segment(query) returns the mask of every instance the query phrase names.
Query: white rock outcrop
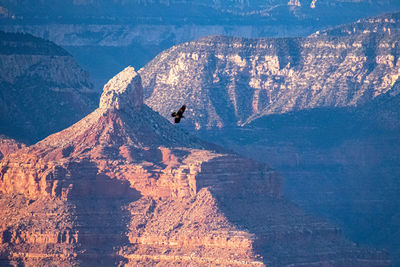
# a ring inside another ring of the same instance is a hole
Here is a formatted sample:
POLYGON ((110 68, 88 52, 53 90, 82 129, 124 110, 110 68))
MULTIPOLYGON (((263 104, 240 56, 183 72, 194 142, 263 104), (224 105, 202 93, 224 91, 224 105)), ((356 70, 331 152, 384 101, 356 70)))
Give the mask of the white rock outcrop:
POLYGON ((128 108, 136 110, 139 110, 143 104, 143 91, 141 79, 140 75, 135 71, 133 67, 129 66, 112 78, 104 87, 103 92, 101 96, 99 107, 101 109, 112 109, 123 110, 128 108))

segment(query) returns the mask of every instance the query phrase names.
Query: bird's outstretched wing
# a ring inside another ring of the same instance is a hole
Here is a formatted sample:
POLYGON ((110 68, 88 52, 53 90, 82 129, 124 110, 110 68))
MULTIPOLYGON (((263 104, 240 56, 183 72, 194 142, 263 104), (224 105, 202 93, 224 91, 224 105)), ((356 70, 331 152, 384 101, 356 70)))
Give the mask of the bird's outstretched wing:
POLYGON ((186 108, 186 107, 184 104, 179 110, 177 113, 177 114, 180 118, 183 114, 186 108))
POLYGON ((183 114, 186 108, 186 105, 184 105, 177 111, 179 112, 174 112, 170 115, 173 117, 175 117, 175 123, 179 123, 182 117, 183 118, 184 118, 183 114))

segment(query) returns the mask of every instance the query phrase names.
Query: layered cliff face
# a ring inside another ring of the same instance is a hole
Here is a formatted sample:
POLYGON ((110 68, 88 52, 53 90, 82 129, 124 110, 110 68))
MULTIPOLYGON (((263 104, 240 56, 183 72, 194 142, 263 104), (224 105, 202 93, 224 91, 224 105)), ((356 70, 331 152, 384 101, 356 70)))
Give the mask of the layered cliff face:
POLYGON ((183 125, 205 139, 210 140, 248 157, 267 162, 284 174, 285 180, 284 189, 285 195, 305 209, 326 217, 342 226, 347 236, 359 243, 388 249, 395 260, 393 265, 399 265, 400 259, 397 229, 399 225, 397 218, 399 203, 399 141, 400 118, 398 110, 399 103, 398 60, 399 13, 363 20, 337 28, 318 32, 307 38, 254 40, 213 37, 175 47, 161 54, 141 70, 144 85, 146 102, 166 118, 173 109, 170 103, 186 103, 189 109, 183 125))
POLYGON ((377 12, 392 11, 400 6, 395 0, 349 0, 345 1, 337 0, 328 1, 318 0, 271 0, 267 1, 253 0, 244 1, 218 0, 208 0, 200 2, 189 0, 172 0, 164 1, 142 0, 116 1, 112 3, 97 0, 69 1, 56 5, 50 1, 32 1, 30 5, 24 5, 24 1, 2 0, 1 19, 22 22, 34 21, 39 22, 69 21, 73 19, 81 23, 97 21, 110 22, 133 22, 147 24, 156 24, 161 21, 168 23, 208 23, 235 22, 239 24, 250 23, 251 19, 256 20, 253 24, 257 23, 261 18, 270 23, 275 20, 274 24, 284 24, 275 21, 279 19, 286 19, 288 24, 300 23, 304 25, 307 20, 314 22, 318 21, 324 25, 332 23, 337 14, 336 23, 342 23, 347 20, 353 19, 361 14, 365 16, 373 14, 377 12))
POLYGON ((226 152, 185 133, 142 104, 140 76, 129 66, 116 76, 105 86, 99 108, 74 125, 35 144, 6 155, 0 162, 0 238, 0 262, 7 264, 23 264, 40 266, 52 263, 59 266, 124 265, 140 266, 157 265, 165 266, 181 264, 197 266, 212 265, 263 266, 302 265, 363 266, 388 266, 390 262, 385 254, 370 250, 362 250, 343 238, 339 229, 306 214, 282 198, 281 181, 278 175, 265 165, 226 152))
MULTIPOLYGON (((146 102, 151 107, 166 117, 174 107, 170 106, 177 101, 188 104, 190 118, 184 122, 185 126, 195 129, 244 125, 256 118, 271 114, 321 107, 332 107, 355 106, 371 100, 378 96, 389 92, 394 95, 400 93, 397 83, 400 73, 399 58, 399 28, 400 14, 383 16, 372 23, 367 20, 354 25, 354 33, 350 34, 334 35, 329 32, 304 38, 264 39, 248 39, 221 37, 210 37, 176 46, 160 54, 140 71, 143 78, 146 102), (357 30, 365 24, 374 30, 357 30)), ((337 30, 345 32, 348 26, 337 30)))
POLYGON ((23 1, 3 0, 0 4, 0 29, 7 31, 22 31, 54 42, 70 51, 81 65, 90 72, 96 84, 102 85, 123 67, 130 64, 140 68, 163 50, 175 45, 211 35, 224 35, 249 38, 297 36, 306 36, 316 31, 354 21, 358 19, 400 9, 400 3, 395 0, 372 0, 367 1, 351 0, 330 0, 271 0, 237 1, 225 0, 195 1, 189 0, 169 1, 98 1, 65 1, 55 4, 51 1, 38 0, 27 3, 23 1))
POLYGON ((74 123, 86 115, 95 108, 95 103, 97 96, 89 79, 88 73, 82 70, 71 56, 63 49, 48 41, 25 34, 17 34, 0 32, 0 133, 30 143, 37 141, 74 123))
POLYGON ((308 35, 322 28, 312 28, 308 25, 303 26, 295 25, 290 26, 286 25, 277 26, 262 23, 254 25, 234 25, 225 22, 221 24, 205 23, 192 24, 188 23, 168 24, 161 24, 165 19, 161 17, 154 23, 134 23, 120 24, 99 22, 78 24, 68 22, 61 24, 54 23, 42 24, 6 24, 0 25, 0 29, 9 32, 24 32, 52 41, 68 50, 86 70, 90 71, 94 83, 100 88, 111 77, 126 65, 133 65, 137 68, 141 68, 158 54, 174 45, 211 35, 241 36, 251 38, 270 36, 301 35, 308 35))
POLYGON ((400 94, 394 97, 387 95, 378 98, 372 102, 358 107, 342 108, 325 108, 293 112, 287 114, 273 115, 257 120, 245 127, 237 129, 228 128, 217 131, 200 131, 200 136, 252 158, 267 162, 283 173, 285 180, 284 188, 285 196, 309 211, 325 216, 338 223, 350 238, 358 242, 388 249, 396 260, 395 265, 399 263, 398 243, 395 229, 400 225, 394 218, 398 212, 400 188, 398 179, 400 172, 398 163, 400 143, 400 116, 399 112, 400 94))

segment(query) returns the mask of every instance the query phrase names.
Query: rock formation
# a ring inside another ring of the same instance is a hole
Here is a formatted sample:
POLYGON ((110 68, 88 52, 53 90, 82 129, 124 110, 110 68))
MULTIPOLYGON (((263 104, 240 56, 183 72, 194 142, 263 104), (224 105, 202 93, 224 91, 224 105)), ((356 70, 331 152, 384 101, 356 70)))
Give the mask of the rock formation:
POLYGON ((23 147, 25 147, 25 145, 15 140, 2 135, 0 135, 0 160, 6 155, 14 152, 19 149, 23 147))
POLYGON ((183 125, 206 140, 210 140, 246 156, 266 162, 283 173, 285 178, 285 196, 307 210, 336 222, 344 229, 346 235, 358 243, 387 249, 393 258, 395 267, 400 264, 400 247, 397 229, 400 225, 397 214, 400 203, 399 166, 400 151, 399 76, 399 45, 400 13, 395 13, 363 20, 336 28, 318 32, 307 38, 297 38, 256 40, 213 37, 175 47, 161 54, 141 71, 145 92, 145 102, 167 118, 173 108, 170 103, 185 102, 190 109, 183 125), (191 73, 198 73, 194 80, 191 73))
POLYGON ((0 133, 28 143, 33 143, 53 133, 61 130, 71 125, 86 115, 94 109, 97 96, 90 83, 88 73, 82 70, 71 56, 63 49, 48 41, 25 34, 17 34, 0 32, 0 133))
POLYGON ((99 108, 106 110, 113 108, 119 110, 136 109, 140 109, 143 104, 143 91, 141 79, 139 75, 135 72, 134 68, 126 68, 125 71, 121 72, 109 81, 109 82, 104 88, 102 96, 101 96, 99 108))
POLYGON ((92 0, 64 1, 62 5, 56 5, 50 0, 32 0, 26 4, 20 1, 10 0, 3 0, 0 5, 0 30, 24 32, 52 41, 70 51, 81 65, 91 72, 91 76, 99 87, 125 66, 134 64, 135 69, 141 67, 165 49, 178 44, 211 35, 223 35, 250 38, 300 36, 306 36, 316 31, 351 22, 362 18, 400 10, 400 2, 396 0, 332 0, 328 1, 306 0, 270 0, 266 1, 256 0, 237 1, 227 0, 204 0, 200 2, 191 0, 149 0, 109 1, 92 0))
POLYGON ((37 143, 6 155, 0 162, 0 263, 42 266, 50 264, 61 266, 123 265, 138 266, 158 265, 162 266, 185 265, 198 266, 211 265, 234 266, 302 266, 306 265, 357 266, 389 266, 390 262, 384 253, 357 248, 354 244, 343 238, 339 229, 307 214, 282 198, 281 181, 278 174, 265 165, 224 151, 189 135, 167 121, 142 103, 140 76, 129 66, 111 80, 105 87, 99 108, 72 126, 37 143))
POLYGON ((167 118, 176 102, 186 103, 188 107, 188 117, 183 123, 186 127, 194 129, 242 126, 257 118, 271 114, 279 114, 291 111, 323 107, 333 107, 356 106, 367 102, 382 94, 389 93, 394 95, 399 93, 398 81, 400 73, 399 57, 400 53, 399 37, 400 13, 364 20, 326 32, 321 32, 306 38, 250 39, 223 37, 209 37, 173 47, 161 53, 140 71, 142 77, 145 94, 145 103, 167 118))
POLYGON ((356 107, 320 109, 292 112, 280 115, 271 115, 255 121, 241 130, 228 129, 216 132, 210 131, 202 137, 206 138, 246 156, 267 162, 283 173, 285 180, 285 196, 306 210, 334 221, 344 230, 346 236, 360 244, 366 244, 388 250, 393 260, 393 266, 400 265, 400 251, 398 230, 400 223, 396 218, 400 204, 400 185, 399 181, 400 169, 397 163, 400 155, 400 95, 394 96, 386 95, 377 98, 372 102, 356 107))

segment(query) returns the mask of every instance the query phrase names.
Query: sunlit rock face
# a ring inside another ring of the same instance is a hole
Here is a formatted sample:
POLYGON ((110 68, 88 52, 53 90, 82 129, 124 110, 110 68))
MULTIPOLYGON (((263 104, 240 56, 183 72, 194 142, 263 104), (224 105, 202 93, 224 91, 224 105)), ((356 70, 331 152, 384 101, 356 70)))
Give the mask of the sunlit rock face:
POLYGON ((8 154, 12 153, 21 148, 25 147, 25 145, 15 140, 2 135, 0 135, 0 160, 8 154))
POLYGON ((109 109, 114 108, 118 110, 122 110, 130 108, 137 109, 141 108, 143 104, 143 91, 141 79, 139 75, 135 71, 133 67, 128 67, 114 77, 105 85, 102 96, 101 96, 99 108, 102 109, 109 109))
POLYGON ((32 0, 27 4, 13 0, 2 0, 0 8, 0 30, 14 32, 25 32, 54 42, 70 51, 81 65, 91 73, 92 80, 99 89, 113 76, 127 65, 132 65, 138 70, 163 50, 175 45, 212 35, 223 35, 250 38, 306 36, 320 30, 352 22, 358 19, 400 10, 400 2, 395 0, 332 0, 328 1, 314 0, 249 0, 243 1, 221 0, 204 0, 200 2, 191 0, 145 1, 107 1, 91 0, 67 1, 59 6, 48 0, 32 0))
POLYGON ((6 154, 0 162, 0 262, 6 264, 22 264, 40 266, 51 264, 68 266, 117 265, 140 266, 154 265, 169 266, 181 264, 194 266, 215 265, 262 266, 303 265, 366 266, 388 266, 390 262, 384 253, 361 249, 342 237, 340 229, 302 212, 299 208, 283 199, 280 176, 266 165, 240 157, 190 136, 144 105, 139 106, 142 100, 140 78, 132 68, 126 68, 105 86, 99 108, 72 126, 29 147, 22 147, 14 152, 6 154))
POLYGON ((285 178, 284 189, 285 195, 305 209, 339 223, 345 230, 345 234, 359 243, 387 249, 396 265, 400 263, 398 209, 400 201, 399 179, 400 171, 398 163, 400 142, 399 89, 399 14, 393 14, 363 20, 334 29, 318 32, 307 38, 297 38, 257 40, 220 37, 211 37, 175 47, 161 54, 141 70, 147 104, 158 110, 161 115, 168 117, 174 103, 185 103, 188 107, 188 114, 182 124, 205 139, 210 140, 246 156, 266 162, 283 173, 285 178))
POLYGON ((397 266, 400 261, 398 235, 399 179, 400 171, 398 163, 400 142, 399 89, 399 14, 392 14, 363 20, 326 31, 320 31, 305 39, 280 39, 256 40, 215 37, 201 40, 176 47, 159 55, 154 61, 141 70, 147 103, 167 117, 172 103, 179 102, 186 103, 189 109, 184 125, 201 136, 249 157, 267 162, 282 172, 285 178, 285 195, 305 209, 324 216, 340 224, 345 230, 345 234, 360 243, 388 249, 397 266), (190 73, 199 73, 192 81, 186 80, 190 73), (173 94, 167 94, 165 90, 172 90, 173 94), (261 50, 261 45, 269 45, 261 50))
POLYGON ((37 141, 53 133, 66 128, 85 116, 94 109, 97 95, 93 89, 87 72, 81 69, 71 55, 63 49, 48 41, 25 34, 17 34, 0 32, 0 133, 29 143, 37 141))
POLYGON ((380 95, 388 93, 394 95, 400 93, 397 83, 400 73, 399 55, 400 51, 399 38, 400 14, 396 14, 365 20, 330 31, 317 33, 307 38, 249 39, 222 37, 210 37, 176 46, 163 52, 139 71, 142 76, 145 95, 145 103, 166 118, 177 103, 185 103, 188 107, 188 119, 182 123, 191 129, 232 127, 245 125, 257 118, 271 114, 280 114, 292 111, 323 107, 333 107, 356 106, 372 100, 380 95))

